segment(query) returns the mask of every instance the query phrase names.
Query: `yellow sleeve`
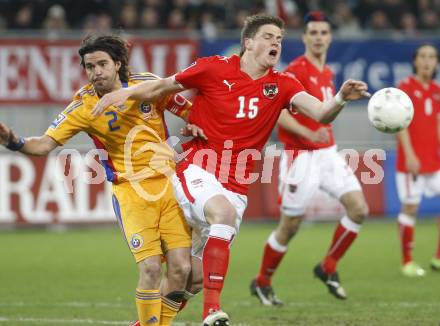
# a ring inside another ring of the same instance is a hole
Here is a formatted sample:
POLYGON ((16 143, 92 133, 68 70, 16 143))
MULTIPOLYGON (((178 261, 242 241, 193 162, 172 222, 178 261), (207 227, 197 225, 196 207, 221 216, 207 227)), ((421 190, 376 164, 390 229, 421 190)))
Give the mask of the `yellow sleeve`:
POLYGON ((192 105, 191 102, 186 99, 186 98, 179 94, 173 94, 165 97, 161 100, 158 103, 158 108, 161 110, 167 110, 177 116, 182 118, 182 119, 186 120, 187 117, 190 109, 192 105))
POLYGON ((84 117, 82 112, 83 104, 82 100, 75 100, 69 104, 64 111, 61 112, 58 116, 51 124, 47 130, 45 134, 52 138, 61 145, 63 145, 71 138, 79 132, 84 130, 88 127, 89 123, 88 119, 84 117))

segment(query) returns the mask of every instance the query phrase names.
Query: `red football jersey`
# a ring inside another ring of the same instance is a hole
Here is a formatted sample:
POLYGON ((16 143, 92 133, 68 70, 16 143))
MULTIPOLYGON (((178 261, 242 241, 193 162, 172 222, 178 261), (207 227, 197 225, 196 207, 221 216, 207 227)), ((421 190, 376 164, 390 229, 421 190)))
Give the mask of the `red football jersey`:
POLYGON ((291 76, 270 69, 266 75, 258 79, 254 80, 240 68, 240 57, 234 55, 230 57, 216 56, 201 58, 186 69, 175 75, 175 80, 187 89, 195 88, 199 90, 189 114, 189 122, 197 125, 203 129, 209 141, 197 139, 191 141, 183 145, 185 150, 192 149, 185 162, 191 162, 216 175, 217 179, 229 190, 242 194, 246 194, 250 183, 256 180, 248 179, 253 167, 253 161, 261 159, 261 150, 268 139, 282 109, 288 107, 293 96, 304 90, 300 82, 291 76))
MULTIPOLYGON (((438 115, 440 112, 440 85, 433 81, 426 88, 417 80, 413 77, 408 77, 399 84, 399 88, 409 95, 414 105, 414 116, 412 121, 407 130, 408 130, 412 146, 421 164, 420 173, 431 173, 440 169, 440 146, 437 123, 438 115)), ((400 142, 398 142, 397 153, 397 170, 401 172, 407 172, 404 153, 400 142)))
MULTIPOLYGON (((335 88, 333 82, 333 73, 330 68, 326 65, 322 71, 321 71, 304 56, 300 56, 289 64, 285 71, 287 73, 293 74, 301 83, 309 94, 310 94, 322 101, 333 97, 335 93, 335 88)), ((322 127, 328 128, 330 135, 330 139, 329 143, 315 143, 307 139, 294 134, 280 126, 278 134, 280 141, 284 143, 285 149, 294 150, 311 150, 329 147, 334 145, 334 138, 331 124, 323 124, 316 121, 309 117, 299 113, 291 112, 294 118, 302 125, 314 131, 322 127)))

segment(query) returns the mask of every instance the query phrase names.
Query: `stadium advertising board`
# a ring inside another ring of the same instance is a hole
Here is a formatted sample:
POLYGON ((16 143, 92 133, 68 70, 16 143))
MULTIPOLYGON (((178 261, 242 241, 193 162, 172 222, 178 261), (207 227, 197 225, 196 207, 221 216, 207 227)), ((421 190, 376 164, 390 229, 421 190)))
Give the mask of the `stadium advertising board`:
POLYGON ((0 224, 46 224, 57 223, 106 222, 115 220, 111 202, 111 183, 105 181, 105 173, 93 152, 86 155, 81 155, 77 152, 72 151, 73 155, 65 156, 51 155, 47 157, 30 157, 19 154, 0 154, 0 224))
MULTIPOLYGON (((70 40, 50 41, 34 39, 0 39, 0 109, 2 104, 38 104, 65 103, 69 101, 74 93, 87 81, 85 75, 80 67, 80 59, 77 53, 81 40, 70 40)), ((129 62, 134 71, 149 71, 160 76, 166 76, 186 67, 194 60, 198 52, 198 42, 190 40, 152 40, 130 39, 131 48, 129 62)))
MULTIPOLYGON (((106 181, 105 171, 99 163, 98 150, 92 150, 87 153, 80 153, 75 150, 65 149, 59 154, 53 153, 47 157, 29 157, 24 155, 5 152, 0 154, 0 224, 13 225, 67 223, 98 223, 115 221, 111 200, 111 183, 106 181)), ((245 220, 266 218, 275 219, 279 217, 278 194, 278 157, 272 157, 273 165, 271 176, 264 176, 251 184, 248 199, 249 204, 245 214, 245 220)), ((382 167, 383 157, 374 155, 365 154, 357 159, 353 160, 349 157, 349 162, 362 184, 372 214, 381 216, 384 212, 384 192, 382 167)), ((318 219, 334 219, 343 215, 343 208, 336 200, 321 192, 313 199, 307 210, 307 218, 318 219)), ((256 171, 264 171, 264 161, 256 161, 256 171)))
MULTIPOLYGON (((440 39, 397 39, 386 38, 388 39, 342 40, 337 39, 333 41, 328 54, 328 62, 335 74, 335 81, 338 86, 345 80, 349 78, 363 80, 367 82, 371 91, 375 91, 381 88, 395 85, 402 79, 412 73, 412 64, 411 66, 412 55, 415 47, 425 42, 430 42, 440 48, 440 39)), ((208 56, 217 54, 228 55, 239 53, 240 43, 239 39, 229 39, 225 40, 217 40, 213 42, 205 41, 201 43, 201 56, 208 56)), ((280 70, 285 68, 291 60, 304 53, 304 44, 298 39, 287 38, 283 43, 283 47, 280 66, 276 67, 280 70)))

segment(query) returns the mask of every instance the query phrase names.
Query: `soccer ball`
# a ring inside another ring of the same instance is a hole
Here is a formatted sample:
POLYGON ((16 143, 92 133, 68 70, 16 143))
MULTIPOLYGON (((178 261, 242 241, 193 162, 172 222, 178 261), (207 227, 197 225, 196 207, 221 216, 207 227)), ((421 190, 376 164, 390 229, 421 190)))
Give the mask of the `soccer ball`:
POLYGON ((387 133, 395 133, 408 127, 412 120, 414 111, 412 102, 410 98, 406 93, 399 89, 391 87, 385 88, 379 90, 373 94, 368 103, 368 116, 371 124, 379 131, 387 133))

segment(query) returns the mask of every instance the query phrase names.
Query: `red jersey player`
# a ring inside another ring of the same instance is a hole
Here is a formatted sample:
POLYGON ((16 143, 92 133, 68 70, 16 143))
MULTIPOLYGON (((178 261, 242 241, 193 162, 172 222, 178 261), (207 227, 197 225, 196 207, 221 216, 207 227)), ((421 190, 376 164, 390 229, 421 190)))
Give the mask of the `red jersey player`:
MULTIPOLYGON (((402 81, 398 87, 409 95, 414 105, 414 118, 409 127, 398 134, 397 161, 397 170, 396 181, 399 198, 402 204, 400 213, 398 217, 399 232, 402 252, 402 273, 407 276, 425 276, 425 270, 412 260, 412 246, 414 229, 418 207, 423 195, 431 196, 440 194, 440 143, 439 139, 440 133, 439 115, 440 111, 440 85, 433 80, 436 74, 439 61, 437 48, 429 44, 424 44, 416 49, 413 59, 413 69, 415 74, 402 81)), ((431 262, 431 267, 435 270, 440 270, 440 236, 436 254, 431 262)))
POLYGON ((203 273, 203 286, 204 298, 203 325, 229 325, 229 316, 220 309, 220 297, 229 263, 229 253, 231 242, 238 230, 247 202, 247 189, 251 179, 249 173, 252 169, 254 159, 260 159, 260 150, 268 139, 282 109, 294 105, 296 110, 321 121, 330 122, 336 117, 347 100, 355 100, 368 95, 366 83, 351 80, 344 83, 337 95, 324 102, 320 101, 306 92, 300 82, 290 75, 274 71, 273 67, 279 60, 283 35, 283 22, 277 17, 262 15, 248 17, 242 31, 240 56, 234 55, 230 57, 217 56, 201 58, 186 69, 157 83, 144 83, 139 87, 130 87, 124 92, 119 91, 103 97, 93 111, 99 115, 108 105, 118 105, 128 98, 150 101, 159 96, 192 88, 198 89, 189 118, 190 122, 202 128, 209 140, 189 142, 185 147, 189 154, 184 162, 180 163, 178 170, 172 181, 178 201, 183 209, 189 224, 194 227, 192 254, 202 259, 193 265, 193 275, 203 273))
MULTIPOLYGON (((368 210, 359 182, 348 165, 337 153, 330 124, 320 123, 303 114, 293 114, 283 111, 279 120, 279 138, 284 144, 285 150, 280 161, 280 175, 281 217, 278 227, 269 237, 265 246, 262 262, 258 276, 251 282, 251 292, 265 305, 279 305, 283 303, 275 296, 271 283, 271 279, 287 250, 289 241, 296 233, 304 216, 306 208, 316 191, 320 189, 339 199, 348 214, 342 218, 335 231, 332 242, 326 256, 314 269, 314 274, 326 284, 330 293, 340 299, 346 299, 346 294, 340 283, 336 265, 355 239, 368 210), (289 156, 289 152, 294 154, 289 156)), ((333 73, 325 63, 328 49, 331 42, 331 27, 326 15, 318 10, 305 15, 303 40, 305 47, 305 54, 292 61, 285 72, 295 76, 304 86, 307 92, 322 100, 332 98, 335 90, 333 82, 333 73)))

